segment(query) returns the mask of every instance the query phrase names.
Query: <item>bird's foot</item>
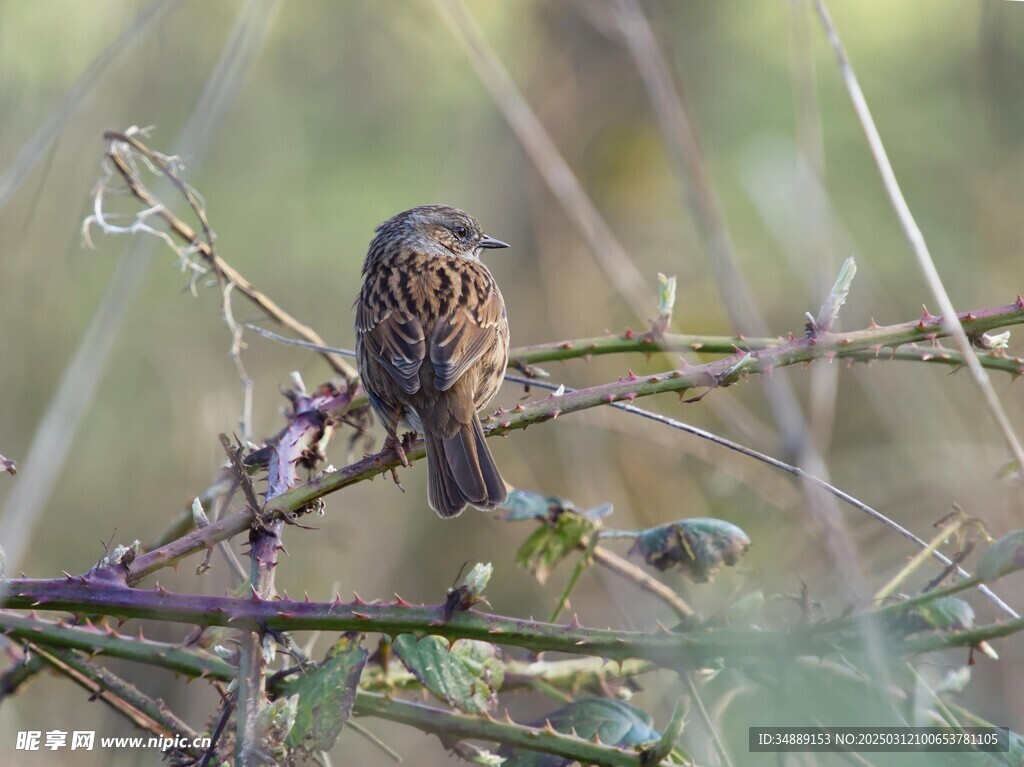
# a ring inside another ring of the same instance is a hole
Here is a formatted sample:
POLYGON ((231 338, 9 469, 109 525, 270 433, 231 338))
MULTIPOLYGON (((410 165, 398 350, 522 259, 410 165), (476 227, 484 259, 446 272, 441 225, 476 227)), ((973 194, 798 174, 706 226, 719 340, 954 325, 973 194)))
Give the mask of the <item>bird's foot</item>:
MULTIPOLYGON (((417 433, 415 431, 405 432, 402 438, 401 445, 404 452, 411 453, 415 445, 417 433)), ((411 465, 411 460, 407 465, 411 465)))
POLYGON ((389 449, 394 449, 398 456, 403 467, 409 467, 410 465, 406 452, 401 441, 393 434, 388 434, 382 447, 382 451, 386 451, 389 449))

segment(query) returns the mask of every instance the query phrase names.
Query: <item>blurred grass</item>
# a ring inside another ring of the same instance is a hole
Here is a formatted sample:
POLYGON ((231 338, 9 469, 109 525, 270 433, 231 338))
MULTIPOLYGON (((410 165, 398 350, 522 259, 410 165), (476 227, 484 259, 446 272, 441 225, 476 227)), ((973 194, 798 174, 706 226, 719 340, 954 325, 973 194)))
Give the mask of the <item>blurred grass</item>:
MULTIPOLYGON (((348 2, 283 4, 270 38, 191 181, 205 196, 222 256, 333 344, 352 345, 351 308, 364 249, 377 222, 416 203, 445 202, 466 208, 514 248, 490 259, 507 301, 515 345, 643 326, 593 266, 583 244, 531 166, 429 2, 397 5, 348 2)), ((1012 3, 911 0, 898 4, 843 0, 830 5, 906 193, 956 304, 964 309, 1010 301, 1017 292, 1024 159, 1018 70, 1024 53, 1024 9, 1012 3)), ((809 291, 803 272, 830 274, 853 248, 861 269, 841 318, 845 327, 910 319, 929 297, 895 222, 817 25, 809 26, 825 146, 826 189, 852 244, 829 230, 822 251, 787 258, 742 183, 750 152, 766 139, 792 139, 794 118, 786 1, 652 4, 645 6, 684 92, 745 273, 774 332, 798 331, 823 298, 809 291)), ((215 290, 190 298, 169 254, 161 254, 135 302, 32 544, 28 575, 83 570, 103 552, 98 540, 152 538, 207 483, 221 459, 216 433, 235 430, 240 400, 215 290)), ((103 82, 0 215, 0 454, 23 459, 37 424, 103 290, 123 242, 100 238, 96 252, 81 249, 78 232, 100 167, 102 129, 155 124, 153 147, 169 149, 200 93, 241 3, 188 1, 103 82)), ((723 332, 728 325, 700 242, 682 204, 649 106, 625 49, 597 31, 573 5, 535 0, 525 4, 467 3, 514 78, 642 272, 680 275, 675 324, 688 332, 723 332)), ((828 562, 806 534, 801 508, 772 506, 763 496, 688 456, 683 435, 662 439, 596 427, 617 414, 576 416, 496 443, 496 456, 510 482, 591 505, 614 501, 618 525, 653 524, 686 515, 718 515, 743 526, 755 542, 744 571, 686 595, 707 612, 741 588, 796 592, 801 577, 835 613, 837 586, 828 562)), ((1005 452, 967 377, 927 367, 878 364, 841 371, 834 441, 826 456, 835 482, 923 535, 955 500, 999 534, 1018 524, 1020 490, 992 481, 1005 452)), ((505 613, 547 615, 569 569, 542 590, 513 565, 514 544, 528 533, 473 512, 444 525, 426 509, 422 466, 404 473, 405 496, 383 480, 329 498, 319 535, 290 530, 278 578, 289 593, 325 597, 334 580, 364 595, 438 602, 465 560, 496 562, 490 602, 505 613)), ((4 169, 83 69, 145 3, 48 1, 0 4, 0 167, 4 169)), ((0 709, 0 745, 20 729, 90 729, 114 735, 125 726, 54 679, 0 709)), ((314 355, 251 337, 246 363, 256 383, 256 434, 270 434, 279 424, 277 387, 297 368, 311 385, 328 375, 314 355)), ((979 712, 1018 729, 1024 726, 1020 639, 1002 644, 1003 662, 980 662, 965 697, 979 712)), ((573 598, 583 622, 649 628, 661 609, 611 580, 588 573, 573 598)), ((909 553, 902 543, 844 509, 871 582, 882 583, 909 553)), ((200 724, 212 695, 147 670, 121 669, 200 724)), ((551 374, 573 386, 676 363, 629 358, 551 366, 551 374)), ((376 725, 401 752, 424 755, 420 764, 447 763, 436 740, 376 725)), ((223 565, 199 581, 188 566, 160 578, 169 588, 218 590, 228 585, 223 565)), ((712 394, 768 418, 757 382, 712 394)), ((680 406, 668 397, 656 406, 709 428, 729 433, 703 405, 680 406)), ((343 738, 341 763, 382 764, 383 757, 349 734, 343 738)), ((1024 424, 1017 391, 996 380, 1012 419, 1024 424)), ((151 763, 143 753, 115 755, 125 764, 151 763)), ((507 386, 499 404, 512 405, 522 392, 507 386)), ((18 478, 0 477, 0 504, 18 478)), ((108 763, 108 755, 92 754, 75 764, 108 763)), ((805 393, 806 374, 783 372, 805 393)), ((340 440, 330 460, 344 460, 340 440)))

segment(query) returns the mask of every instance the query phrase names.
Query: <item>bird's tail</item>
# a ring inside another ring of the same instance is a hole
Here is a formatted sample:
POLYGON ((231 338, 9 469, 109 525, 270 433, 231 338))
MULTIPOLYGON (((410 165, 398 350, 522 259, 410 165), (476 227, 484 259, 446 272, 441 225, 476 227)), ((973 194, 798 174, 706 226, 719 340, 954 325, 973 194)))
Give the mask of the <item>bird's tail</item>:
POLYGON ((443 518, 454 517, 461 513, 467 504, 482 510, 492 510, 507 500, 507 489, 486 443, 480 420, 474 412, 469 423, 451 424, 456 427, 451 435, 446 435, 447 429, 433 427, 428 422, 423 425, 429 477, 428 503, 443 518))

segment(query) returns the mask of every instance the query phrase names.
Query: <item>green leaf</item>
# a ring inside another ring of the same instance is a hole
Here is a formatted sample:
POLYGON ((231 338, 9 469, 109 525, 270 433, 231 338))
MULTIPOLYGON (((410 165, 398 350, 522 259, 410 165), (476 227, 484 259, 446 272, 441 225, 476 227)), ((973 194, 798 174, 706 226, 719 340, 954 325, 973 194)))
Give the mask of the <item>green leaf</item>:
POLYGON ((395 638, 392 646, 395 653, 412 674, 436 697, 467 713, 481 714, 487 712, 496 700, 495 694, 503 682, 503 667, 496 648, 489 643, 472 640, 459 640, 449 649, 447 640, 432 635, 418 640, 414 635, 404 634, 395 638))
POLYGON ((816 324, 818 331, 823 332, 830 330, 839 313, 840 308, 845 302, 849 293, 856 270, 855 259, 851 256, 844 261, 833 287, 820 309, 816 324))
MULTIPOLYGON (((653 727, 651 718, 644 712, 622 701, 602 698, 593 698, 576 701, 538 721, 530 723, 533 727, 544 728, 548 722, 555 731, 565 734, 575 734, 586 740, 592 740, 596 737, 602 744, 622 748, 628 748, 656 742, 662 735, 653 727)), ((573 759, 519 749, 506 748, 500 749, 499 754, 508 758, 502 767, 565 767, 573 763, 573 759)))
POLYGON ((309 752, 327 751, 331 748, 351 713, 359 681, 368 653, 361 645, 362 633, 346 633, 337 640, 317 667, 286 683, 283 690, 284 697, 298 694, 299 698, 294 724, 286 741, 289 747, 302 749, 309 752))
POLYGON ((596 530, 599 524, 595 519, 572 512, 567 511, 557 515, 554 519, 543 524, 528 537, 521 546, 516 555, 517 564, 529 568, 539 583, 544 584, 554 567, 571 552, 584 542, 584 538, 590 533, 596 530))
POLYGON ((695 518, 675 522, 641 531, 629 554, 641 556, 650 565, 661 571, 677 567, 696 582, 705 582, 723 565, 734 566, 747 551, 751 542, 745 532, 738 527, 722 520, 709 518, 695 518))
POLYGON ((943 597, 914 608, 896 618, 891 624, 898 634, 907 635, 935 629, 946 631, 963 631, 971 629, 974 623, 974 612, 968 603, 955 597, 943 597))
POLYGON ((977 576, 982 580, 988 582, 993 581, 1024 568, 1024 529, 1018 529, 1007 534, 999 539, 988 548, 978 567, 977 576))

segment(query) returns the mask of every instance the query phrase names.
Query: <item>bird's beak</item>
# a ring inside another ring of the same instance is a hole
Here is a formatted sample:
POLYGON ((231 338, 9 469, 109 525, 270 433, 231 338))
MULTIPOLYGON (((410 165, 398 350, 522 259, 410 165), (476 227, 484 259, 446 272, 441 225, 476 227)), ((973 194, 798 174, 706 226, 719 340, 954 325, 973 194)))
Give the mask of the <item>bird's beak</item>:
POLYGON ((498 249, 510 247, 508 243, 489 236, 485 236, 478 242, 478 247, 488 249, 498 249))

